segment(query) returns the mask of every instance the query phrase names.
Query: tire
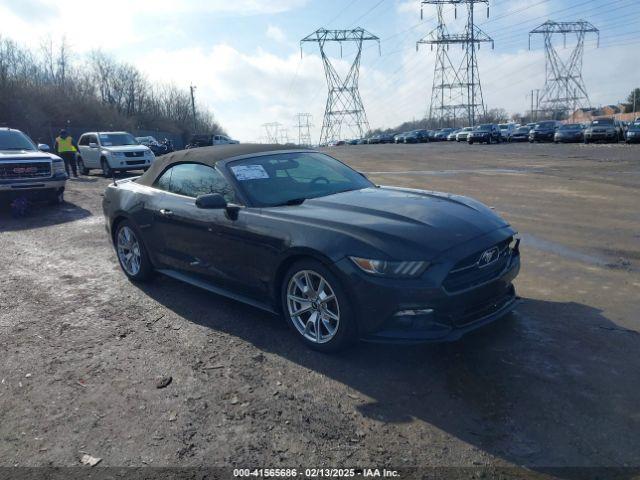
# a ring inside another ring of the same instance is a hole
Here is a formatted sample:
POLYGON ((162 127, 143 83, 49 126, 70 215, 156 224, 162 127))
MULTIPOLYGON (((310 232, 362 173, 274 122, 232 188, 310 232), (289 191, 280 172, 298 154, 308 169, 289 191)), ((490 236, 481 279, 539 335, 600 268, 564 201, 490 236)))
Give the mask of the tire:
POLYGON ((144 282, 149 280, 153 275, 153 267, 150 261, 141 235, 136 227, 129 220, 124 220, 118 224, 114 236, 114 245, 119 264, 128 279, 134 282, 144 282))
POLYGON ((113 170, 110 166, 108 162, 105 158, 101 158, 101 167, 103 174, 104 178, 112 178, 114 174, 113 170))
POLYGON ((306 259, 293 264, 284 276, 281 288, 281 299, 283 315, 299 339, 310 348, 322 352, 333 352, 343 349, 355 340, 357 329, 356 320, 348 302, 348 296, 336 276, 326 267, 318 261, 311 259, 306 259), (323 285, 320 295, 333 298, 325 303, 318 301, 317 291, 323 285), (308 288, 307 280, 309 280, 312 293, 303 293, 303 288, 308 288), (304 309, 297 317, 291 314, 304 309), (293 298, 299 298, 303 301, 297 301, 293 298), (320 319, 315 321, 319 313, 320 319), (311 301, 304 301, 310 297, 311 301))
POLYGON ((89 175, 90 171, 85 165, 83 159, 80 157, 78 157, 77 162, 77 166, 78 170, 81 175, 85 176, 89 175))
POLYGON ((471 141, 466 142, 470 145, 474 145, 472 144, 475 142, 471 141))
POLYGON ((64 203, 64 188, 61 188, 57 189, 52 189, 49 195, 49 198, 48 203, 51 205, 59 205, 63 203, 64 203))

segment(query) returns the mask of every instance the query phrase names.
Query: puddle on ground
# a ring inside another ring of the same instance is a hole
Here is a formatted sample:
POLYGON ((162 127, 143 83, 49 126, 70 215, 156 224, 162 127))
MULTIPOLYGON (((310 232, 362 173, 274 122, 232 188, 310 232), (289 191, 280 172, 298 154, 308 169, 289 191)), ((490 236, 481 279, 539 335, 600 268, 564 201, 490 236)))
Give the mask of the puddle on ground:
POLYGON ((542 251, 555 254, 568 259, 596 266, 616 269, 620 268, 628 271, 635 270, 628 261, 619 258, 615 259, 611 257, 594 255, 582 252, 552 241, 547 240, 530 234, 520 234, 523 247, 529 246, 542 251))

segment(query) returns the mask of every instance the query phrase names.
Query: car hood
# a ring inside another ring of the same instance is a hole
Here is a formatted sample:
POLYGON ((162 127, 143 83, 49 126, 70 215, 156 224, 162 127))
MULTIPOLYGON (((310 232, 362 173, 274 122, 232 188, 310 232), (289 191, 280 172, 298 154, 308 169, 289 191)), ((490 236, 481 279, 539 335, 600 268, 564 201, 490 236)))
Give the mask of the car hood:
POLYGON ((368 247, 391 259, 421 259, 432 260, 449 249, 495 230, 508 226, 506 222, 486 206, 470 198, 438 192, 390 187, 379 187, 346 192, 309 200, 298 206, 268 208, 263 210, 277 217, 334 230, 360 242, 368 247))
POLYGON ((146 146, 142 145, 131 145, 127 146, 107 146, 101 147, 105 150, 111 152, 130 152, 147 151, 150 149, 146 146))
POLYGON ((0 161, 14 160, 50 160, 60 158, 55 155, 49 153, 37 151, 20 151, 4 150, 0 150, 0 161))

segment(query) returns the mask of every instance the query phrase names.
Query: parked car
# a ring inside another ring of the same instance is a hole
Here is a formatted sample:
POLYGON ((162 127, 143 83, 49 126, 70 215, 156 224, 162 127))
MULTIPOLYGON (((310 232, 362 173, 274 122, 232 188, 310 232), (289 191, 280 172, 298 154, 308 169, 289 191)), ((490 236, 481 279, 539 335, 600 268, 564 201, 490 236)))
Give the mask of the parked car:
POLYGON ((188 149, 195 148, 199 148, 207 146, 219 145, 232 144, 239 144, 239 141, 232 139, 225 135, 219 134, 215 135, 211 134, 197 134, 193 135, 189 143, 186 147, 188 149))
POLYGON ((458 133, 459 131, 460 133, 461 129, 454 129, 452 132, 451 131, 447 137, 447 141, 455 141, 458 133))
POLYGON ((511 136, 516 130, 519 126, 518 124, 512 123, 503 123, 505 124, 500 124, 498 125, 500 129, 502 138, 508 141, 511 136))
POLYGON ((160 143, 152 136, 141 136, 139 137, 135 137, 135 140, 140 144, 148 147, 156 156, 160 156, 160 149, 161 151, 160 143))
POLYGON ((553 120, 538 122, 529 133, 529 142, 531 143, 544 141, 553 142, 556 131, 561 125, 561 123, 557 121, 553 120))
POLYGON ((380 135, 375 135, 368 138, 368 144, 380 144, 381 142, 380 135))
POLYGON ((434 140, 437 141, 446 141, 449 134, 455 130, 455 128, 444 128, 440 130, 434 135, 434 140))
POLYGON ((391 134, 380 134, 379 137, 379 143, 384 144, 389 144, 394 143, 394 136, 391 134))
POLYGON ((64 202, 64 193, 67 176, 63 160, 54 154, 49 153, 50 147, 45 144, 36 144, 25 134, 19 130, 8 128, 0 128, 0 194, 4 200, 11 200, 19 196, 24 196, 34 200, 47 200, 54 205, 64 202))
POLYGON ((630 124, 627 131, 625 140, 627 144, 636 143, 640 143, 640 121, 630 124))
POLYGON ((348 146, 349 145, 357 145, 359 141, 358 139, 351 139, 346 142, 348 146))
POLYGON ((589 125, 584 131, 584 143, 588 143, 596 141, 603 141, 616 143, 621 140, 624 140, 624 135, 620 123, 613 118, 599 118, 591 121, 589 125))
POLYGON ((468 133, 467 140, 468 144, 479 143, 485 143, 489 144, 494 143, 500 143, 502 139, 499 127, 495 124, 484 124, 477 126, 468 133))
POLYGON ((425 143, 429 142, 428 130, 415 130, 405 134, 404 139, 404 143, 425 143))
POLYGON ((105 177, 111 177, 116 171, 145 170, 152 165, 156 158, 150 148, 139 144, 131 134, 126 132, 89 132, 81 135, 78 142, 79 154, 77 162, 81 174, 88 175, 92 169, 100 169, 105 177))
POLYGON ((439 131, 440 130, 428 130, 428 137, 429 141, 436 141, 435 138, 435 137, 439 131))
POLYGON ((404 143, 405 137, 409 132, 404 132, 402 133, 401 133, 394 135, 394 141, 396 144, 400 143, 404 143))
POLYGON ((143 176, 106 187, 103 205, 107 228, 123 273, 133 282, 150 280, 154 271, 283 316, 297 336, 310 347, 325 351, 339 350, 357 337, 377 341, 409 342, 453 340, 501 317, 514 308, 517 296, 512 283, 520 268, 519 241, 513 228, 495 212, 474 199, 456 195, 394 187, 379 187, 338 160, 314 150, 285 149, 281 146, 234 145, 177 153, 159 159, 143 176))
POLYGON ((459 142, 463 141, 466 142, 468 137, 468 135, 473 129, 473 127, 463 127, 456 135, 456 141, 459 142))
POLYGON ((529 139, 530 128, 527 126, 517 128, 508 138, 507 141, 510 142, 525 142, 529 139))
POLYGON ((366 138, 361 138, 363 139, 359 139, 357 142, 358 145, 363 145, 368 144, 368 139, 366 138))
POLYGON ((565 124, 559 127, 556 131, 554 137, 554 143, 559 143, 582 142, 584 139, 584 130, 582 124, 576 123, 570 124, 565 124))

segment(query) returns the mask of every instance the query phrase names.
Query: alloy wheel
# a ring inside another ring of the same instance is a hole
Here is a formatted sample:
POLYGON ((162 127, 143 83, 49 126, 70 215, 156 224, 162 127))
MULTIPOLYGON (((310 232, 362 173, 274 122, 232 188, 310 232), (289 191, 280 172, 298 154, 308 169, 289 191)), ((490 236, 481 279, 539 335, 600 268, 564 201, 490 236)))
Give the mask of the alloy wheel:
POLYGON ((123 268, 130 276, 135 276, 140 272, 141 264, 141 253, 140 244, 137 239, 134 232, 128 226, 124 226, 119 230, 117 238, 117 249, 118 257, 123 268))
POLYGON ((301 270, 291 277, 287 289, 287 301, 288 313, 295 327, 301 335, 311 342, 319 344, 327 343, 336 335, 340 322, 340 311, 338 301, 333 289, 327 280, 317 272, 310 270, 301 270))

